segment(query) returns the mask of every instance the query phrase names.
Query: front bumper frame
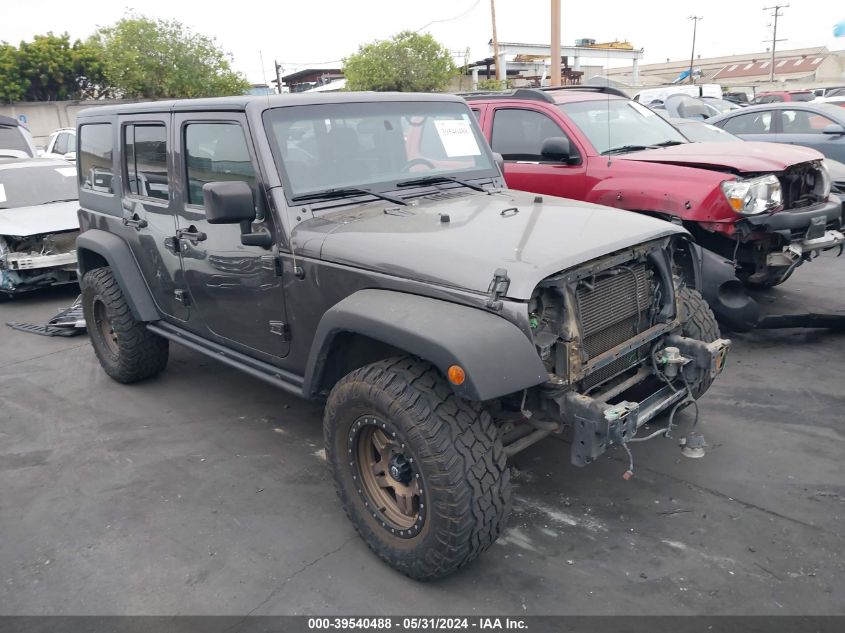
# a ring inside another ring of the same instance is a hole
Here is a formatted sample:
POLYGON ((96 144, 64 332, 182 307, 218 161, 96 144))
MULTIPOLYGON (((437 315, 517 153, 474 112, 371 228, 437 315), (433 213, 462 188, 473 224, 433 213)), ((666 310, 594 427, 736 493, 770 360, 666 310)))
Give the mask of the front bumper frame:
MULTIPOLYGON (((668 383, 639 402, 622 401, 611 405, 599 395, 593 397, 575 392, 567 392, 557 398, 562 420, 573 425, 573 438, 570 461, 577 466, 585 466, 593 461, 613 445, 625 444, 635 436, 638 429, 661 413, 692 397, 684 383, 679 381, 677 385, 668 383)), ((677 347, 689 361, 682 370, 689 384, 694 384, 690 377, 700 382, 706 376, 711 379, 722 371, 731 343, 730 339, 718 339, 710 343, 676 335, 670 335, 664 340, 665 344, 677 347)))

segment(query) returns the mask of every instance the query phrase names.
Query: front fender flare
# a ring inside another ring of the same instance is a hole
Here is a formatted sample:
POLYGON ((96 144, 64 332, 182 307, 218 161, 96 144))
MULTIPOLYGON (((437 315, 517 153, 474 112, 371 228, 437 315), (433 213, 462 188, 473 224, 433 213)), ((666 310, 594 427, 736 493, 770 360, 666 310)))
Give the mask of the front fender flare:
POLYGON ((465 370, 466 380, 461 386, 452 385, 455 392, 466 399, 484 401, 540 384, 548 380, 548 374, 532 343, 518 327, 501 317, 485 311, 437 299, 387 290, 366 289, 354 293, 328 310, 319 323, 306 368, 303 390, 306 396, 316 395, 324 367, 336 335, 345 332, 357 333, 385 343, 431 362, 445 375, 451 365, 458 364, 465 370))
POLYGON ((106 261, 123 293, 135 319, 144 322, 160 320, 160 315, 152 296, 127 243, 119 237, 111 233, 97 229, 90 229, 80 234, 76 240, 79 278, 80 282, 85 273, 96 266, 92 264, 89 254, 94 252, 106 261))

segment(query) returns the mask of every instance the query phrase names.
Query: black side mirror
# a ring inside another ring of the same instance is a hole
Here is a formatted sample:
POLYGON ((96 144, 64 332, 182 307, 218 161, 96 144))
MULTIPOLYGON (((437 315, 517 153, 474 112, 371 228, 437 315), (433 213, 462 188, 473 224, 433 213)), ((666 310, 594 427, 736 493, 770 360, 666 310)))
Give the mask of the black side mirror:
POLYGON ((541 147, 541 154, 544 159, 565 162, 569 161, 571 157, 571 145, 569 139, 564 137, 550 137, 545 140, 541 147))
POLYGON ((493 152, 494 160, 500 171, 503 176, 505 172, 505 162, 502 154, 497 152, 493 152))
POLYGON ((269 249, 273 243, 273 238, 269 230, 265 227, 261 227, 256 232, 252 232, 252 222, 256 219, 255 204, 252 188, 245 181, 220 181, 203 184, 203 194, 206 218, 209 224, 240 224, 241 232, 241 243, 248 246, 258 246, 269 249))
POLYGON ((256 216, 252 189, 245 181, 222 181, 206 183, 202 188, 206 218, 209 224, 237 224, 243 222, 252 222, 256 216))
POLYGON ((839 124, 835 123, 831 123, 824 127, 822 131, 824 134, 835 135, 841 135, 845 134, 845 127, 839 124))

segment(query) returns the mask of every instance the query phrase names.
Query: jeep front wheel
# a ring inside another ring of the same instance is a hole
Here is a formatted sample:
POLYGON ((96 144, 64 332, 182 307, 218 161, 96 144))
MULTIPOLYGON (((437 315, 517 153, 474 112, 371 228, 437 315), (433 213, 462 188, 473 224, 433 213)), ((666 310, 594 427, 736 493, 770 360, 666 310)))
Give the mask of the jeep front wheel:
POLYGON ((82 305, 88 333, 96 355, 106 373, 115 380, 122 383, 131 383, 151 377, 161 372, 166 367, 169 350, 168 341, 147 330, 146 324, 135 320, 128 304, 110 268, 99 268, 87 272, 82 279, 82 305))
POLYGON ((367 545, 389 565, 412 578, 424 580, 445 576, 477 557, 499 537, 508 514, 510 487, 505 455, 491 416, 482 406, 458 398, 434 366, 408 356, 380 361, 351 372, 337 383, 329 395, 324 418, 324 434, 328 461, 343 508, 367 545))

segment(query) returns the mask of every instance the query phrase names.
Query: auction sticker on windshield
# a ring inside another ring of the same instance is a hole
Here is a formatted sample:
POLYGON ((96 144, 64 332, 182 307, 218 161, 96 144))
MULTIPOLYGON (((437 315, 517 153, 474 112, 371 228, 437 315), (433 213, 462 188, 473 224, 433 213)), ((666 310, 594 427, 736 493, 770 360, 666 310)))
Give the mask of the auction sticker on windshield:
POLYGON ((476 156, 482 154, 472 130, 470 122, 465 120, 435 120, 434 124, 446 153, 449 158, 465 156, 476 156))

